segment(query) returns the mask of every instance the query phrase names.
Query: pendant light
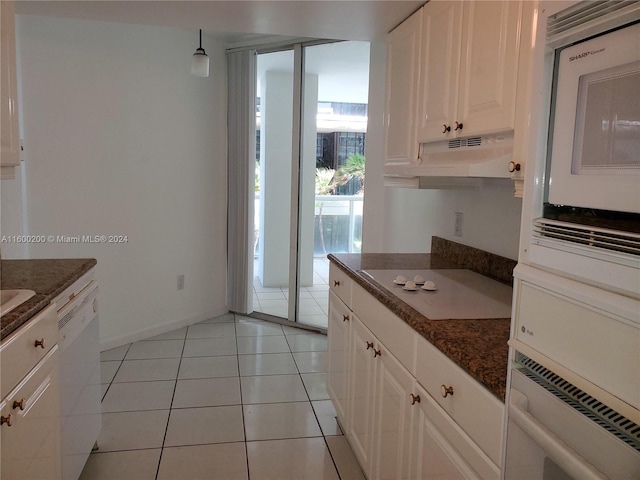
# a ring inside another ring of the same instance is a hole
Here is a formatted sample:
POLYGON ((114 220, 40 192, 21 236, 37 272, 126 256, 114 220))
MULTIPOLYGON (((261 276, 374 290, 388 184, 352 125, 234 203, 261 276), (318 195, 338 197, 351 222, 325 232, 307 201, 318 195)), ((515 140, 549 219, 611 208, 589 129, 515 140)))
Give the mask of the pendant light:
POLYGON ((206 53, 202 46, 202 31, 200 28, 199 33, 200 42, 199 47, 193 55, 192 57, 191 72, 192 75, 202 77, 209 77, 209 58, 206 53))

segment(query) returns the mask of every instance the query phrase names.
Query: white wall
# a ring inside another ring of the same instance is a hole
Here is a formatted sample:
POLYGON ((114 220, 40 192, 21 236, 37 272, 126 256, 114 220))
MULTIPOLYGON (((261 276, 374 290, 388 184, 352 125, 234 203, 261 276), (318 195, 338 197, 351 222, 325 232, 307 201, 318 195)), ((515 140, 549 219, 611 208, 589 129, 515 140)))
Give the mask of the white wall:
POLYGON ((387 190, 383 185, 384 176, 385 126, 385 79, 386 45, 382 42, 371 42, 370 47, 368 116, 365 149, 366 167, 363 215, 362 252, 365 253, 393 251, 386 248, 385 235, 386 228, 385 221, 386 215, 385 208, 387 190))
POLYGON ((513 197, 514 184, 508 180, 485 180, 482 188, 475 190, 413 190, 383 187, 384 159, 384 64, 386 60, 384 43, 371 43, 369 115, 367 138, 367 161, 363 229, 363 252, 430 252, 432 235, 438 236, 513 259, 517 259, 522 201, 513 197), (463 213, 462 237, 454 236, 455 212, 463 213))
POLYGON ((197 47, 198 33, 171 28, 29 16, 17 16, 18 53, 21 63, 23 134, 26 145, 25 157, 27 233, 49 235, 126 235, 129 242, 116 244, 62 244, 31 245, 25 255, 32 258, 57 257, 95 257, 98 262, 97 274, 101 292, 100 315, 101 343, 104 349, 226 312, 226 65, 223 45, 204 36, 203 45, 211 59, 211 75, 207 79, 190 76, 190 57, 197 47), (177 291, 178 274, 185 274, 185 290, 177 291))
MULTIPOLYGON (((10 180, 6 179, 0 181, 0 236, 19 235, 24 232, 25 215, 23 194, 24 190, 23 186, 25 179, 22 166, 15 169, 15 179, 10 180)), ((0 244, 0 254, 2 258, 25 258, 27 251, 27 243, 15 243, 3 240, 0 244)))
POLYGON ((394 212, 385 218, 385 238, 387 251, 398 252, 430 252, 432 235, 434 235, 516 260, 518 255, 518 247, 520 226, 521 200, 513 198, 513 183, 507 180, 485 180, 484 186, 477 190, 412 190, 387 188, 386 212, 394 212), (462 237, 454 236, 455 212, 461 212, 463 216, 462 237))

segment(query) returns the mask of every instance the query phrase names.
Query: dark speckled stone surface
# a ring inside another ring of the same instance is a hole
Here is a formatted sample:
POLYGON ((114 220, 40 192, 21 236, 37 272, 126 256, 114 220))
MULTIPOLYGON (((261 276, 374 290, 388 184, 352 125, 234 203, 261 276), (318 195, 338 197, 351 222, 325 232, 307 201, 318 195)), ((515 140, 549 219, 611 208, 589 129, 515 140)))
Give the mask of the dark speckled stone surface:
POLYGON ((1 289, 27 289, 35 291, 36 295, 0 318, 0 340, 5 338, 25 323, 34 315, 47 306, 51 301, 85 273, 96 265, 96 259, 30 259, 26 260, 1 260, 0 265, 1 289))
POLYGON ((418 332, 503 402, 505 397, 508 359, 508 346, 510 318, 470 320, 466 319, 430 320, 402 301, 386 288, 360 271, 368 269, 436 269, 467 268, 510 285, 515 261, 442 239, 434 237, 431 254, 331 254, 328 258, 375 298, 418 332))
POLYGON ((432 254, 436 255, 452 262, 462 268, 468 269, 509 285, 513 285, 513 271, 518 261, 513 260, 474 248, 434 236, 432 239, 432 246, 431 250, 432 254))

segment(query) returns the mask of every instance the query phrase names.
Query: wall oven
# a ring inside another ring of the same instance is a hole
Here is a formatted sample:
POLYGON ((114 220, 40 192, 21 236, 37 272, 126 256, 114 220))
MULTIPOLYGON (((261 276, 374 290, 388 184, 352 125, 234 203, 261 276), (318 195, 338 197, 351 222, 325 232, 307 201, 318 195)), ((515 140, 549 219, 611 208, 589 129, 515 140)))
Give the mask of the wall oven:
POLYGON ((508 434, 504 474, 506 479, 531 480, 600 480, 604 479, 631 480, 640 478, 640 426, 616 412, 557 375, 522 354, 518 354, 511 373, 511 387, 508 404, 508 434))
POLYGON ((640 479, 640 0, 621 1, 535 1, 529 69, 532 73, 527 100, 527 129, 517 143, 524 145, 525 177, 519 261, 515 271, 502 475, 505 480, 640 479))

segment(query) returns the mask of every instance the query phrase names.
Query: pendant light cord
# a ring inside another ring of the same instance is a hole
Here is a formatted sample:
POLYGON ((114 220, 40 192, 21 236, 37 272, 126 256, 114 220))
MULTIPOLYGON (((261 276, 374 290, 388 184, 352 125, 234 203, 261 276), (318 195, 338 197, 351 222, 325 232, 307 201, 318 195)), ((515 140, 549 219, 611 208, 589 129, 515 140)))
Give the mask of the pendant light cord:
POLYGON ((199 48, 197 49, 195 54, 198 55, 205 55, 206 57, 206 53, 205 51, 202 47, 202 29, 200 29, 199 32, 199 48))

